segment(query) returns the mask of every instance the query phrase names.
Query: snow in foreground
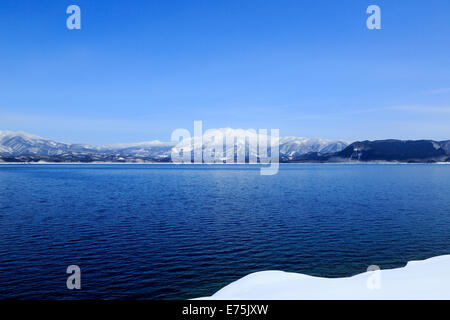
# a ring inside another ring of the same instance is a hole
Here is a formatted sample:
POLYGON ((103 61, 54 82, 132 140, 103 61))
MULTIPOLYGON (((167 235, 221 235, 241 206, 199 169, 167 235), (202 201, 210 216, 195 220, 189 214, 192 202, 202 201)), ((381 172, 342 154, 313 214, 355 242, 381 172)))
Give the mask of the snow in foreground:
POLYGON ((254 273, 232 283, 220 290, 212 296, 200 299, 221 299, 225 300, 239 299, 270 300, 283 299, 287 300, 308 299, 450 299, 450 255, 444 255, 421 261, 412 261, 402 268, 367 272, 346 278, 320 278, 301 274, 278 271, 266 271, 254 273))

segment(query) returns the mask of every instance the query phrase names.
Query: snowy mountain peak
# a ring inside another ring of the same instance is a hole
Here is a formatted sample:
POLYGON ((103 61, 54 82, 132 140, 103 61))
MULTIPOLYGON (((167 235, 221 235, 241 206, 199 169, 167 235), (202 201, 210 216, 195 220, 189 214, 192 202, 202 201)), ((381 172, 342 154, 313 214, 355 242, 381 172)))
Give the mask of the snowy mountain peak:
POLYGON ((31 134, 21 131, 17 131, 17 132, 5 130, 0 130, 0 141, 4 139, 9 138, 19 137, 23 139, 31 141, 32 140, 46 140, 36 135, 31 134))

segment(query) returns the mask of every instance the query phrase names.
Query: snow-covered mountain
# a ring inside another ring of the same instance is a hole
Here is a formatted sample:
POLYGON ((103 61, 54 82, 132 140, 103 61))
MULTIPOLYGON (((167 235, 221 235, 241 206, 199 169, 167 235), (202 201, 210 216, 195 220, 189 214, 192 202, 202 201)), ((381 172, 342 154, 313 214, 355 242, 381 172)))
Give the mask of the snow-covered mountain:
MULTIPOLYGON (((42 156, 49 157, 56 156, 74 158, 84 156, 88 162, 90 157, 94 160, 108 160, 137 158, 142 159, 169 159, 173 148, 177 151, 192 152, 201 151, 191 147, 202 140, 204 152, 214 152, 222 146, 223 141, 231 141, 231 144, 225 143, 228 149, 224 149, 223 156, 238 154, 257 157, 258 152, 257 145, 270 137, 250 130, 223 128, 209 130, 201 137, 186 139, 179 143, 154 141, 137 143, 96 146, 77 144, 60 143, 34 135, 22 132, 0 131, 0 156, 6 157, 29 156, 42 156)), ((290 159, 296 156, 312 152, 316 152, 321 154, 338 152, 344 149, 348 144, 341 141, 332 141, 320 139, 312 139, 292 137, 282 137, 278 139, 280 151, 280 156, 290 159)))
POLYGON ((450 154, 450 140, 448 140, 440 142, 441 147, 446 151, 449 156, 450 154))
MULTIPOLYGON (((249 130, 226 128, 220 129, 212 129, 208 130, 200 137, 193 137, 182 141, 175 146, 173 150, 174 153, 185 152, 191 153, 192 155, 202 153, 206 157, 220 161, 225 160, 230 161, 234 161, 235 155, 239 162, 243 162, 245 158, 252 157, 255 159, 258 157, 258 142, 263 140, 267 141, 268 137, 267 135, 259 134, 255 131, 249 130)), ((210 160, 205 160, 205 162, 215 162, 210 160)))
MULTIPOLYGON (((263 142, 267 143, 272 138, 269 131, 267 134, 262 134, 253 130, 249 130, 226 128, 220 129, 213 129, 206 131, 202 137, 193 137, 185 140, 175 146, 174 151, 179 152, 181 151, 195 153, 200 151, 199 147, 194 146, 202 146, 203 153, 208 153, 212 152, 214 156, 217 149, 224 148, 220 154, 222 159, 228 159, 236 154, 245 155, 246 158, 251 157, 257 158, 259 154, 258 146, 263 142), (224 143, 224 141, 231 141, 231 143, 224 143)), ((316 152, 320 154, 332 153, 340 151, 347 147, 348 143, 341 141, 333 141, 315 138, 311 139, 307 138, 289 137, 281 137, 275 140, 279 143, 280 156, 288 159, 311 152, 316 152)))
POLYGON ((83 154, 97 152, 96 148, 88 145, 74 144, 61 143, 23 132, 0 131, 0 155, 7 156, 36 155, 55 156, 68 153, 75 154, 83 154))
POLYGON ((280 138, 280 154, 285 156, 291 158, 312 152, 316 152, 320 154, 325 154, 338 152, 344 149, 348 146, 348 143, 341 141, 333 141, 316 138, 308 139, 310 138, 285 137, 280 138))
POLYGON ((101 152, 108 153, 114 153, 143 158, 166 158, 170 157, 172 148, 177 144, 173 142, 163 142, 156 140, 153 141, 136 143, 107 145, 98 148, 101 152))

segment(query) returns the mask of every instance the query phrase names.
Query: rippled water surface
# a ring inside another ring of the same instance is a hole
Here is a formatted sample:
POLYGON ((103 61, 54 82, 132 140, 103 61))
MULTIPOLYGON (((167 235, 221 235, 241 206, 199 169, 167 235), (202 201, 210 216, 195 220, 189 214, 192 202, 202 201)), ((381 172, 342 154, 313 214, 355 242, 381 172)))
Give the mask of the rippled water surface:
POLYGON ((450 165, 336 165, 284 164, 276 176, 261 176, 257 166, 98 165, 0 165, 0 298, 66 299, 93 298, 182 299, 210 295, 225 285, 251 272, 273 269, 330 277, 347 276, 363 272, 372 264, 387 268, 403 266, 407 261, 450 253, 450 165), (66 288, 66 267, 73 264, 79 265, 82 273, 82 291, 71 291, 66 288))

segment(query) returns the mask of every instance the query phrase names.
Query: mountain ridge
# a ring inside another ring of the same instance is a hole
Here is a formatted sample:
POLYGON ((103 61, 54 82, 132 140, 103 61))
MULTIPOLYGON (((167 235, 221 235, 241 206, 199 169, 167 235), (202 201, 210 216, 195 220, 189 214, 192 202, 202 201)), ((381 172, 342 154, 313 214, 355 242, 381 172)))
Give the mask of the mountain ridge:
MULTIPOLYGON (((163 142, 156 140, 134 143, 126 143, 97 146, 86 144, 74 144, 58 142, 21 131, 17 132, 9 131, 0 131, 0 162, 120 162, 130 162, 134 163, 147 162, 171 162, 171 150, 191 150, 191 152, 200 151, 195 149, 195 142, 201 137, 195 137, 179 142, 163 142)), ((343 162, 375 162, 379 161, 421 163, 450 162, 450 140, 439 141, 431 140, 400 140, 392 139, 368 141, 356 141, 350 144, 344 141, 288 136, 279 138, 280 162, 320 162, 338 163, 343 162)), ((213 149, 219 145, 215 137, 231 137, 236 140, 236 147, 232 146, 232 151, 223 149, 234 155, 238 152, 246 152, 246 160, 249 155, 254 156, 256 151, 255 143, 269 137, 250 130, 224 128, 208 130, 202 137, 202 152, 213 149)))
POLYGON ((295 158, 287 162, 377 162, 381 161, 392 162, 417 163, 425 163, 450 162, 450 141, 420 140, 404 140, 389 139, 370 141, 369 140, 353 142, 344 149, 338 152, 322 155, 315 153, 308 153, 295 158))
MULTIPOLYGON (((163 142, 156 140, 144 142, 113 144, 101 146, 94 146, 86 144, 76 144, 62 143, 23 132, 0 131, 0 161, 7 162, 35 162, 39 161, 58 162, 93 162, 97 161, 104 162, 170 162, 171 153, 173 148, 185 148, 200 137, 194 137, 178 142, 163 142)), ((316 151, 320 153, 325 153, 329 151, 339 151, 349 144, 342 141, 333 141, 317 138, 313 139, 293 137, 281 137, 279 141, 281 153, 290 159, 294 156, 316 151)), ((210 139, 215 136, 238 138, 240 142, 236 141, 236 149, 241 150, 247 148, 254 152, 256 148, 249 148, 249 139, 256 145, 258 140, 267 137, 250 130, 226 128, 220 129, 209 129, 202 137, 204 150, 214 148, 218 142, 210 139)))

